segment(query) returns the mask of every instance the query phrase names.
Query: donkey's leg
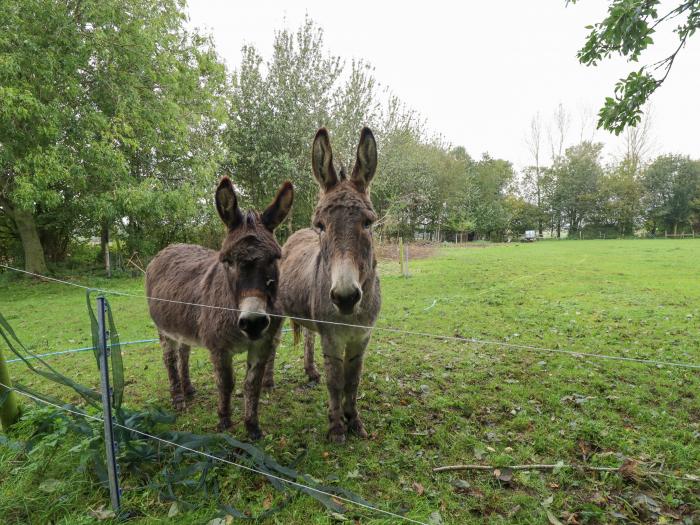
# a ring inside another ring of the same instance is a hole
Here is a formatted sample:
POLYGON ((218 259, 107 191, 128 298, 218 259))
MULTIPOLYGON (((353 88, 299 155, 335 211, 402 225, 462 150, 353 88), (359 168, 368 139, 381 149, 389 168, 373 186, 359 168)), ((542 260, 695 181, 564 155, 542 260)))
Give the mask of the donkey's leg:
POLYGON ((346 349, 344 363, 345 380, 344 387, 344 394, 343 411, 347 422, 348 432, 353 433, 363 438, 367 438, 368 436, 357 410, 357 396, 362 370, 364 353, 369 341, 369 336, 362 340, 349 343, 346 349))
POLYGON ((276 351, 281 341, 283 322, 280 322, 272 339, 270 344, 269 357, 266 358, 266 363, 262 383, 262 387, 267 388, 274 388, 274 364, 276 355, 276 351))
POLYGON ((315 333, 309 329, 303 328, 304 346, 304 367, 310 382, 317 383, 320 381, 320 375, 315 365, 314 355, 315 337, 315 333))
POLYGON ((262 387, 267 388, 274 388, 275 385, 274 380, 274 364, 276 356, 277 342, 272 349, 265 365, 264 374, 262 381, 262 387))
POLYGON ((185 344, 180 344, 178 350, 178 357, 177 364, 183 393, 186 398, 192 398, 196 392, 196 391, 191 382, 189 370, 189 359, 191 347, 185 344))
POLYGON ((226 350, 210 350, 210 358, 214 366, 216 383, 218 392, 218 397, 217 412, 219 419, 218 429, 222 431, 231 427, 231 395, 233 391, 235 382, 232 366, 232 355, 226 350))
POLYGON ((344 374, 344 366, 341 347, 327 335, 322 335, 321 340, 323 352, 326 377, 326 383, 329 394, 329 424, 328 439, 337 443, 342 443, 345 441, 346 427, 342 417, 342 409, 341 405, 345 379, 344 374))
POLYGON ((266 371, 266 365, 269 365, 269 353, 272 349, 266 348, 264 349, 252 349, 248 351, 247 360, 247 369, 244 386, 244 402, 245 406, 244 419, 245 424, 249 437, 253 440, 258 440, 263 436, 259 426, 258 414, 259 400, 263 381, 263 377, 266 371))
POLYGON ((170 393, 173 406, 176 410, 183 410, 185 407, 185 401, 182 389, 182 385, 177 368, 177 354, 178 343, 171 339, 160 333, 159 335, 163 353, 163 361, 168 375, 170 386, 170 393))

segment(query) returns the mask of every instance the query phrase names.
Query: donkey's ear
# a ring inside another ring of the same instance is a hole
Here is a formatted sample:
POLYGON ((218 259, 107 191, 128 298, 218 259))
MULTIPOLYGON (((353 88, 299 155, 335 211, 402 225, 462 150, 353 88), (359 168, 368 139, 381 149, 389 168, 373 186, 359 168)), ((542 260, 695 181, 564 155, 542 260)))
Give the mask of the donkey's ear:
POLYGON ((263 224, 268 230, 273 231, 280 224, 284 221, 291 209, 293 202, 294 191, 291 182, 286 181, 279 190, 276 196, 270 205, 263 211, 261 218, 263 224))
POLYGON ((366 191, 371 181, 375 174, 377 165, 377 148, 375 139, 372 132, 368 127, 364 127, 361 132, 360 139, 357 150, 356 162, 351 175, 351 180, 360 191, 366 191))
POLYGON ((228 177, 224 176, 221 180, 217 188, 215 195, 216 208, 223 222, 228 226, 229 230, 233 230, 242 223, 243 216, 238 206, 236 195, 231 181, 228 177))
POLYGON ((323 190, 327 190, 333 187, 339 181, 333 165, 332 152, 328 131, 324 128, 320 128, 315 137, 312 148, 312 167, 314 176, 323 190))

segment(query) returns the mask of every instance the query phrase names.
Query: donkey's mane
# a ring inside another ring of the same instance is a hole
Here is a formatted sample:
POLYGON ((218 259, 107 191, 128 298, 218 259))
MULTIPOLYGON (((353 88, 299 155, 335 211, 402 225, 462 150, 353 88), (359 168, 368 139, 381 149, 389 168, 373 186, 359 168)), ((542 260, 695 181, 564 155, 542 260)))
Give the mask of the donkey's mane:
POLYGON ((247 226, 252 227, 256 226, 257 221, 258 217, 257 213, 254 211, 250 210, 245 213, 244 222, 245 222, 247 226))

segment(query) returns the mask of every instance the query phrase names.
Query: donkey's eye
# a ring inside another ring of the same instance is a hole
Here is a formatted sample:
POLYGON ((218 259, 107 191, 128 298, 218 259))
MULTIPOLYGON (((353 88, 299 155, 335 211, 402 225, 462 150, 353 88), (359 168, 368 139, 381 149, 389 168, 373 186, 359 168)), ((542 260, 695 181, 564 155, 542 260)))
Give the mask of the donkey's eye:
POLYGON ((266 286, 269 288, 275 281, 275 279, 268 279, 266 282, 266 286))
POLYGON ((325 231, 325 225, 320 221, 318 221, 315 225, 316 229, 321 232, 325 231))
POLYGON ((366 229, 370 229, 373 223, 370 219, 366 219, 363 224, 363 227, 366 229))

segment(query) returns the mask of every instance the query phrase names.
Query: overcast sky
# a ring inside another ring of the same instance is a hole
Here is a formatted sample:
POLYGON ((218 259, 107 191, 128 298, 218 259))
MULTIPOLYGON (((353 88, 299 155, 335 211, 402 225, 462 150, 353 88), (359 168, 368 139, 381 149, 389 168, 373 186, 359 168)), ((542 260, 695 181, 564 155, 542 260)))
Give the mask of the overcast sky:
MULTIPOLYGON (((361 58, 374 65, 376 78, 427 119, 429 127, 456 145, 463 145, 473 157, 486 153, 513 161, 518 168, 531 163, 525 139, 531 118, 538 110, 546 124, 556 107, 561 101, 572 117, 567 143, 578 143, 584 123, 588 138, 595 127, 595 116, 605 97, 611 95, 615 81, 634 67, 619 59, 590 69, 579 64, 575 57, 587 33, 585 26, 604 18, 607 1, 583 0, 566 8, 563 0, 442 2, 347 1, 291 2, 279 1, 233 2, 229 0, 190 0, 189 11, 192 25, 212 34, 219 53, 232 70, 238 66, 242 44, 254 44, 265 58, 270 56, 274 30, 285 27, 296 29, 307 14, 325 30, 326 50, 348 59, 361 58)), ((696 35, 680 54, 666 83, 652 96, 653 111, 652 130, 655 141, 655 153, 675 152, 700 157, 700 37, 696 35)), ((675 35, 659 34, 655 48, 643 60, 657 60, 675 48, 675 35)), ((619 139, 599 129, 593 137, 605 143, 607 156, 620 152, 619 139)), ((545 151, 550 152, 545 132, 545 151)))

